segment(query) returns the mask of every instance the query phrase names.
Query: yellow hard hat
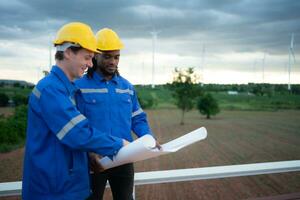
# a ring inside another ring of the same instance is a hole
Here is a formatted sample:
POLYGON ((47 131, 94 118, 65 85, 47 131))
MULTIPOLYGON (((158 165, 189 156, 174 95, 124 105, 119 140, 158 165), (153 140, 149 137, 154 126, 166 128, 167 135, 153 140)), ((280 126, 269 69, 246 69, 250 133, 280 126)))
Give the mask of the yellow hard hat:
POLYGON ((97 43, 97 49, 101 51, 119 50, 123 48, 124 46, 118 35, 112 30, 108 28, 104 28, 100 30, 99 30, 96 35, 97 43))
POLYGON ((83 23, 77 22, 73 22, 67 24, 60 28, 58 32, 57 33, 55 41, 54 39, 54 44, 57 45, 62 45, 62 44, 67 42, 72 43, 79 45, 84 48, 93 52, 99 53, 99 51, 97 51, 96 40, 96 39, 93 32, 89 26, 83 23))

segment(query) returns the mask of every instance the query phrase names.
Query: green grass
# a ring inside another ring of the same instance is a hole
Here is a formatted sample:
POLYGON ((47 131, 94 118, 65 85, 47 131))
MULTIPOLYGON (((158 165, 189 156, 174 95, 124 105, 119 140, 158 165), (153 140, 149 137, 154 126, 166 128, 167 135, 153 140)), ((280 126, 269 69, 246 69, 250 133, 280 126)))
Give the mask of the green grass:
POLYGON ((300 95, 294 95, 290 94, 286 95, 280 94, 276 94, 270 97, 266 96, 256 96, 244 94, 234 95, 228 95, 228 94, 224 92, 220 92, 218 93, 212 93, 212 94, 218 101, 220 108, 224 110, 267 110, 290 109, 300 109, 300 95))
MULTIPOLYGON (((210 92, 217 100, 222 111, 223 110, 268 110, 291 109, 300 109, 300 95, 288 94, 283 94, 275 93, 272 97, 266 96, 259 96, 249 95, 246 93, 240 93, 237 95, 229 95, 225 92, 210 92)), ((175 100, 172 95, 172 93, 167 87, 163 86, 159 86, 153 89, 148 86, 140 87, 142 86, 137 86, 136 89, 139 96, 141 97, 147 93, 154 97, 156 101, 155 109, 170 108, 175 108, 175 100)))
POLYGON ((8 95, 9 97, 10 98, 11 98, 16 95, 28 96, 32 90, 31 88, 27 88, 15 87, 0 87, 0 93, 4 93, 8 95))
POLYGON ((15 145, 7 144, 0 144, 0 153, 2 153, 9 152, 22 147, 25 145, 25 141, 24 141, 19 144, 13 144, 15 145))
POLYGON ((172 93, 170 90, 163 86, 157 86, 157 87, 153 89, 149 86, 136 86, 136 90, 139 97, 143 98, 146 94, 150 94, 154 99, 155 100, 155 104, 154 109, 167 108, 176 108, 174 98, 172 97, 172 93))

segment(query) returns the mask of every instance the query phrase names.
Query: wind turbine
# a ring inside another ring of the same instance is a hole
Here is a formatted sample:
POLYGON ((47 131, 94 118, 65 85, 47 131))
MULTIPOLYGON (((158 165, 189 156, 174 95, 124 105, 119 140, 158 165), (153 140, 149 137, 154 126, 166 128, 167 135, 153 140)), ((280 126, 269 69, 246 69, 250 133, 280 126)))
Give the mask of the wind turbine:
MULTIPOLYGON (((51 35, 51 30, 49 30, 48 35, 48 40, 49 50, 48 48, 49 54, 49 64, 48 69, 49 67, 48 71, 49 69, 48 73, 48 75, 51 70, 52 66, 52 51, 53 43, 51 35)), ((45 28, 49 29, 50 25, 49 24, 49 20, 46 20, 46 23, 47 27, 45 28)), ((47 70, 44 70, 45 77, 47 74, 47 70)))
POLYGON ((153 22, 152 15, 150 15, 150 19, 152 28, 152 31, 150 33, 152 36, 152 88, 155 88, 155 83, 154 85, 155 79, 155 52, 156 48, 155 50, 157 38, 158 33, 160 33, 160 31, 157 31, 155 27, 153 22))
MULTIPOLYGON (((141 73, 141 77, 144 77, 145 75, 145 64, 144 57, 144 53, 143 53, 141 58, 142 64, 141 73)), ((141 86, 147 85, 145 83, 145 82, 141 82, 141 86)))
POLYGON ((256 81, 256 71, 255 73, 257 61, 255 58, 253 65, 253 83, 257 82, 256 81))
POLYGON ((49 32, 49 73, 51 71, 52 65, 52 46, 53 46, 51 38, 51 34, 49 32))
POLYGON ((36 76, 37 80, 37 84, 39 82, 41 73, 42 72, 42 68, 43 67, 40 66, 36 67, 36 74, 37 78, 36 76))
POLYGON ((291 41, 289 49, 289 59, 288 74, 288 88, 289 92, 291 90, 290 81, 291 65, 291 56, 293 56, 294 63, 294 65, 296 61, 294 53, 294 33, 292 33, 291 37, 291 41))
POLYGON ((264 55, 262 61, 262 72, 263 70, 262 75, 262 83, 266 82, 264 81, 265 77, 265 64, 266 52, 265 50, 264 55))
POLYGON ((205 85, 204 84, 204 67, 205 53, 205 44, 203 44, 202 53, 201 67, 202 81, 201 86, 205 85))

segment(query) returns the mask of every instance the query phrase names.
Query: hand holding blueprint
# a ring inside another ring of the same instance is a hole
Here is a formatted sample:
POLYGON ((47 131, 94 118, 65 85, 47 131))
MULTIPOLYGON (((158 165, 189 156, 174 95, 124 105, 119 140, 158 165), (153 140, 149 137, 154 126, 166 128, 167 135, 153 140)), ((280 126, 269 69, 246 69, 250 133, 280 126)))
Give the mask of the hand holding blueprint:
POLYGON ((155 146, 156 146, 156 142, 154 138, 150 135, 145 135, 142 137, 121 148, 116 156, 112 160, 108 157, 104 157, 98 162, 102 165, 104 169, 108 169, 114 167, 128 163, 131 163, 155 157, 166 154, 175 152, 189 145, 204 139, 207 137, 207 133, 206 128, 202 127, 180 137, 162 145, 162 149, 158 150, 155 146))

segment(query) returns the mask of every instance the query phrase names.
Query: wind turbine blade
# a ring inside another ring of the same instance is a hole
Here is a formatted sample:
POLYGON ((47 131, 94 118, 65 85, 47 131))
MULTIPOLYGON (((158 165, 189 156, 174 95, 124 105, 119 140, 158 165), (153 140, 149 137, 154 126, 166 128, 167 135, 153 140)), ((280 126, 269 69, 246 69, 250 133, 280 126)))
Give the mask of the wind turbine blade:
POLYGON ((156 32, 155 25, 154 26, 153 20, 152 13, 150 13, 150 23, 152 28, 152 32, 156 32))
POLYGON ((294 33, 292 33, 291 40, 290 48, 293 49, 294 43, 294 33))
POLYGON ((290 51, 293 57, 294 63, 295 65, 296 61, 294 51, 292 48, 291 51, 290 51))

